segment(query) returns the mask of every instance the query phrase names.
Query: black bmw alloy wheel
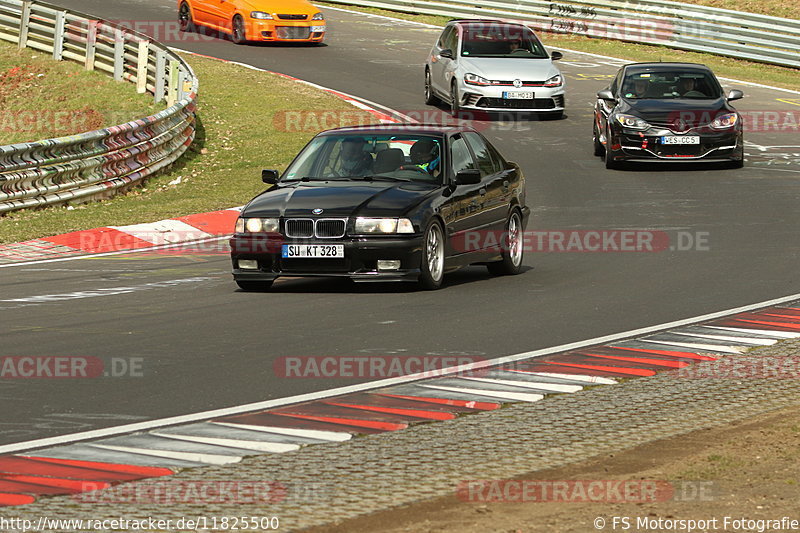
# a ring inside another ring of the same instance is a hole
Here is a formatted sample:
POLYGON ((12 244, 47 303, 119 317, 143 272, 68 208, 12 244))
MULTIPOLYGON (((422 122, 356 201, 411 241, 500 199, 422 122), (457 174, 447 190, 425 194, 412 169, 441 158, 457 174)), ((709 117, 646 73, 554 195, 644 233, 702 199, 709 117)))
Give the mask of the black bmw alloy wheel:
POLYGON ((419 280, 420 285, 425 289, 430 290, 434 290, 440 288, 444 274, 444 234, 441 224, 435 220, 428 225, 424 235, 422 247, 422 257, 419 280))
POLYGON ((505 233, 502 245, 502 260, 500 261, 487 264, 488 271, 494 275, 515 275, 520 273, 521 269, 524 251, 524 246, 522 219, 518 210, 514 209, 507 220, 505 226, 505 233))

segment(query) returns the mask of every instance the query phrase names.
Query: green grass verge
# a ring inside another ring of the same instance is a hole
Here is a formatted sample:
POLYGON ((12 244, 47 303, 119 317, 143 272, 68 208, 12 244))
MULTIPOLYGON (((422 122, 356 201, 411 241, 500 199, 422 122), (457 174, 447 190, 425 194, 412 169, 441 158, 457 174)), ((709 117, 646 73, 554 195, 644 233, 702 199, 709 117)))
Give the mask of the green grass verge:
POLYGON ((148 222, 242 205, 265 188, 259 177, 261 168, 284 168, 314 134, 333 125, 316 119, 320 115, 300 115, 300 110, 323 111, 346 112, 343 117, 353 122, 366 122, 366 116, 341 99, 312 87, 275 75, 204 58, 186 56, 201 81, 197 140, 184 157, 168 172, 151 179, 144 186, 109 200, 70 207, 60 207, 14 212, 0 218, 0 244, 109 225, 123 225, 148 222), (179 177, 180 183, 171 185, 179 177), (290 118, 286 127, 287 111, 290 118))
POLYGON ((165 107, 154 105, 152 96, 139 94, 131 84, 118 82, 101 72, 86 72, 82 65, 69 61, 55 62, 50 55, 28 49, 19 50, 15 45, 0 40, 0 139, 0 145, 19 143, 75 134, 124 123, 159 111, 165 107), (78 86, 92 90, 75 90, 78 86))
MULTIPOLYGON (((550 33, 541 33, 540 36, 547 46, 564 48, 634 61, 686 61, 706 64, 720 77, 732 78, 797 90, 800 85, 800 70, 706 54, 676 50, 662 46, 657 46, 550 33)), ((800 5, 788 4, 782 0, 762 0, 746 2, 737 2, 725 0, 693 0, 689 3, 741 10, 747 9, 751 11, 776 16, 800 17, 800 5)), ((328 6, 393 17, 418 22, 443 26, 451 17, 412 14, 372 8, 321 2, 314 2, 321 6, 328 6)))

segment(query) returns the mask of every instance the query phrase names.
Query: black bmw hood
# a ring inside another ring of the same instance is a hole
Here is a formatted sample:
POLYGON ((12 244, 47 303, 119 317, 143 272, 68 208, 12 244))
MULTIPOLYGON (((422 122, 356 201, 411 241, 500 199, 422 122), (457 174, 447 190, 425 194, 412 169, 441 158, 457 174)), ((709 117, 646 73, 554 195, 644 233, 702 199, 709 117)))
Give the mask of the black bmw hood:
POLYGON ((728 104, 726 99, 721 97, 717 99, 704 99, 700 100, 682 99, 621 99, 615 111, 619 113, 628 113, 639 117, 651 123, 672 123, 680 117, 689 122, 706 122, 709 116, 712 120, 721 112, 730 112, 734 109, 728 104))
POLYGON ((340 182, 335 181, 321 182, 312 182, 295 183, 279 186, 256 197, 245 208, 242 214, 252 217, 306 217, 314 215, 313 210, 323 209, 319 216, 347 217, 352 216, 400 216, 405 214, 429 195, 439 188, 439 186, 416 183, 375 181, 375 182, 354 181, 340 182))

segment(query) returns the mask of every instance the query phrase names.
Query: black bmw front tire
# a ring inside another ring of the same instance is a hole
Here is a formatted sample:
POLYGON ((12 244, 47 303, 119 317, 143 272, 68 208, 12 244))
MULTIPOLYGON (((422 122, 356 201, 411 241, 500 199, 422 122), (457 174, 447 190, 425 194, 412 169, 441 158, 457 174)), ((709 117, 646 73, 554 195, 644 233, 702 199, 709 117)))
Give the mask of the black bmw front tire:
POLYGON ((441 287, 444 275, 444 252, 445 248, 444 233, 441 225, 438 221, 434 220, 428 226, 425 231, 422 243, 422 255, 419 279, 419 283, 422 288, 428 290, 435 290, 441 287))

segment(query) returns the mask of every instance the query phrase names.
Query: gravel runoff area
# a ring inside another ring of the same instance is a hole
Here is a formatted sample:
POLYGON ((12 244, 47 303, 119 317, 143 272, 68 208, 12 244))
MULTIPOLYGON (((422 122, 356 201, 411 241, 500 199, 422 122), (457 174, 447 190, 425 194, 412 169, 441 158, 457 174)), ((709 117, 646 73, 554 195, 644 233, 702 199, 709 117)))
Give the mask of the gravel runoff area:
MULTIPOLYGON (((344 443, 317 445, 294 452, 248 458, 237 465, 186 470, 174 476, 121 485, 104 497, 103 492, 45 498, 31 505, 2 509, 0 517, 80 519, 172 519, 205 517, 209 531, 214 523, 219 530, 224 517, 279 517, 281 532, 328 524, 422 500, 454 494, 459 482, 483 479, 507 479, 633 448, 650 442, 746 420, 767 413, 800 405, 800 385, 797 369, 800 364, 800 338, 678 370, 566 395, 554 396, 533 404, 514 404, 497 411, 465 416, 449 421, 418 425, 403 431, 359 437, 344 443), (197 488, 222 481, 237 486, 276 480, 282 488, 272 495, 280 502, 264 503, 245 491, 231 492, 224 503, 216 503, 200 495, 197 488), (196 492, 155 501, 151 498, 126 499, 132 494, 153 494, 153 483, 192 486, 196 492)), ((225 522, 232 530, 233 522, 225 522)))

